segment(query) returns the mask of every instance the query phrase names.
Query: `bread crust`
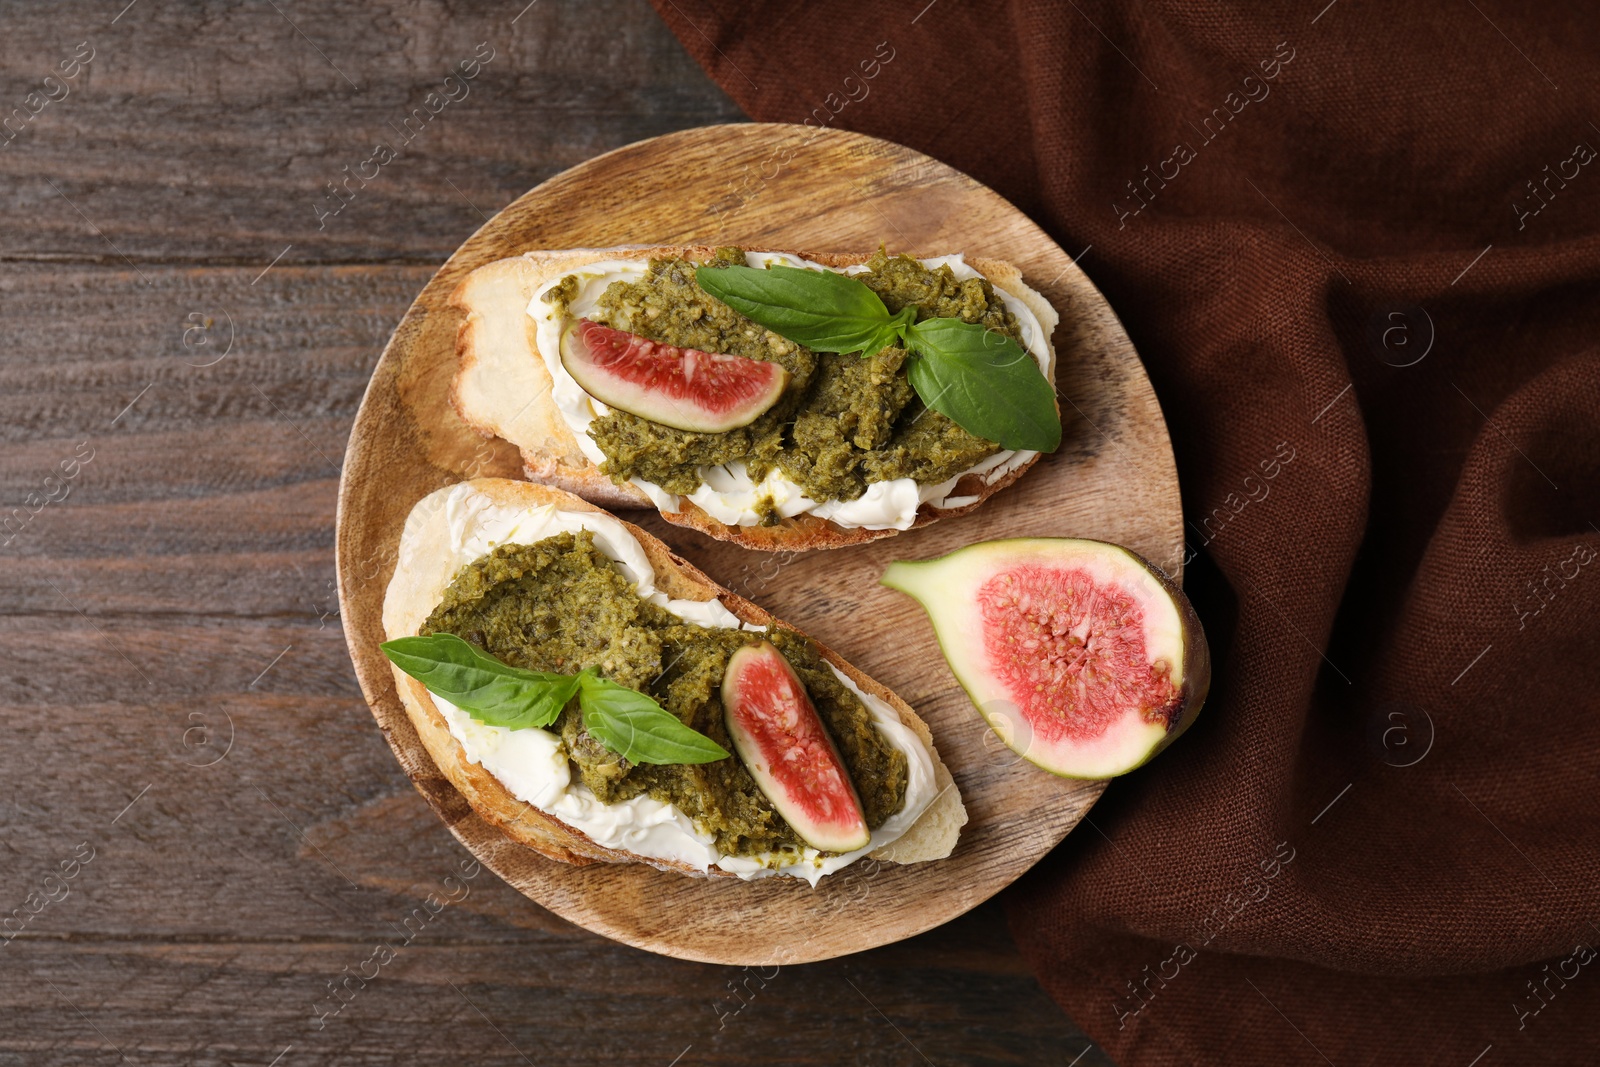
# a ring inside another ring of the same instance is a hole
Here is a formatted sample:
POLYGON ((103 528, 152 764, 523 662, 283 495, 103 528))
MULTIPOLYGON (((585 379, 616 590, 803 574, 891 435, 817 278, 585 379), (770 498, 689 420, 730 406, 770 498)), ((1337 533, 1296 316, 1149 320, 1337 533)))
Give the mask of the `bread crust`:
MULTIPOLYGON (((496 777, 468 758, 424 686, 391 664, 400 698, 420 739, 443 774, 481 817, 511 838, 554 860, 574 864, 643 862, 661 869, 692 874, 735 877, 716 867, 704 873, 687 864, 636 855, 597 844, 578 829, 514 796, 496 777)), ((448 485, 418 502, 408 519, 393 575, 384 599, 383 621, 386 639, 414 635, 436 605, 437 590, 454 576, 438 571, 448 535, 443 498, 457 487, 448 485)), ((952 776, 940 758, 926 723, 900 697, 818 642, 819 653, 863 690, 887 702, 925 745, 932 758, 939 795, 905 835, 873 853, 875 857, 901 863, 942 858, 950 852, 967 817, 952 776)), ((725 589, 646 532, 624 521, 623 526, 640 544, 655 571, 657 587, 674 599, 718 600, 745 623, 790 628, 753 603, 725 589)), ((600 508, 556 487, 503 479, 479 479, 464 483, 499 505, 524 509, 552 504, 565 511, 606 513, 600 508)))
MULTIPOLYGON (((525 312, 530 301, 544 288, 586 264, 605 259, 647 259, 673 256, 706 259, 716 252, 713 246, 655 246, 532 252, 484 265, 460 283, 450 301, 463 315, 456 339, 458 369, 452 390, 452 404, 465 422, 482 434, 504 438, 519 449, 527 476, 609 508, 651 508, 646 494, 631 485, 617 485, 584 455, 551 398, 552 381, 537 346, 535 322, 525 312)), ((846 527, 807 514, 786 518, 771 526, 739 526, 722 523, 691 502, 683 499, 681 511, 660 513, 669 521, 749 549, 773 551, 841 548, 892 536, 901 531, 846 527)), ((1042 324, 1053 370, 1057 359, 1052 338, 1060 316, 1043 296, 1023 282, 1019 269, 1004 261, 972 257, 967 262, 994 285, 1025 303, 1042 324)), ((970 512, 1023 475, 1039 459, 1037 455, 988 483, 979 475, 965 475, 950 496, 976 498, 950 509, 921 505, 912 528, 970 512)), ((795 255, 832 268, 867 262, 871 254, 763 250, 795 255)))

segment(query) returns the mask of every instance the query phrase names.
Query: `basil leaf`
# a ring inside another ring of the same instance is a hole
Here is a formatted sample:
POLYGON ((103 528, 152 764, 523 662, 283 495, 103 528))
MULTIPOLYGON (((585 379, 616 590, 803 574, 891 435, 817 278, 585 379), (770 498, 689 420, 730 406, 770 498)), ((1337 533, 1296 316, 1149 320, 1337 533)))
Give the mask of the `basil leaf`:
POLYGON ((996 442, 1006 449, 1052 452, 1061 444, 1062 428, 1052 386, 1033 357, 1009 336, 956 318, 928 318, 907 329, 905 340, 915 354, 907 375, 922 401, 976 436, 996 442))
POLYGON ((579 697, 585 729, 607 748, 633 763, 670 764, 694 764, 711 762, 728 757, 730 753, 709 738, 687 726, 646 695, 585 671, 579 677, 581 688, 579 697))
POLYGON ((1011 337, 955 318, 939 317, 914 322, 918 309, 909 306, 892 317, 875 292, 855 278, 833 272, 775 266, 764 269, 733 266, 697 268, 696 279, 702 289, 757 323, 794 342, 817 351, 872 355, 888 345, 903 344, 917 355, 908 368, 909 380, 925 404, 974 434, 1013 450, 1050 452, 1059 447, 1062 431, 1053 388, 1029 353, 1011 337))
POLYGON ((893 321, 879 296, 862 282, 837 272, 778 266, 759 269, 744 266, 700 267, 695 274, 701 289, 757 323, 804 347, 823 352, 874 354, 884 346, 885 326, 893 321))
POLYGON ((450 633, 439 633, 425 637, 405 637, 380 644, 380 650, 397 666, 428 689, 488 725, 516 729, 550 726, 573 697, 578 696, 586 730, 607 748, 633 763, 675 764, 704 763, 728 757, 729 753, 710 739, 688 727, 646 695, 597 676, 591 669, 575 675, 536 672, 510 666, 450 633))
POLYGON ((488 725, 517 729, 550 726, 579 689, 578 676, 535 672, 510 666, 450 633, 438 633, 425 637, 405 637, 380 644, 380 650, 405 673, 421 682, 428 690, 469 713, 475 719, 488 725))

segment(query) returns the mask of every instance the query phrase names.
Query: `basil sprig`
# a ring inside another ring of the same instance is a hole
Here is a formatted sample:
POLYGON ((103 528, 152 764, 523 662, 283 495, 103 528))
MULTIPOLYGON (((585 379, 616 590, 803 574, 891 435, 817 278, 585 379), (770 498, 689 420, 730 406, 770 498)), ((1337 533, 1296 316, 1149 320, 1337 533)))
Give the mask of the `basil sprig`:
POLYGON ((703 290, 752 320, 795 343, 817 351, 872 355, 893 344, 913 353, 907 376, 925 405, 945 415, 971 433, 1008 449, 1051 452, 1059 446, 1062 432, 1053 389, 1030 354, 1010 336, 956 318, 932 317, 916 322, 917 307, 913 305, 892 316, 876 293, 858 279, 831 271, 772 266, 763 269, 731 266, 697 268, 696 280, 703 290))
POLYGON ((681 764, 714 762, 730 755, 722 746, 689 727, 648 696, 597 675, 591 667, 576 675, 536 672, 510 666, 451 633, 438 633, 424 637, 405 637, 380 644, 380 650, 405 673, 484 724, 514 729, 551 726, 574 695, 578 697, 585 730, 605 747, 632 763, 681 764))

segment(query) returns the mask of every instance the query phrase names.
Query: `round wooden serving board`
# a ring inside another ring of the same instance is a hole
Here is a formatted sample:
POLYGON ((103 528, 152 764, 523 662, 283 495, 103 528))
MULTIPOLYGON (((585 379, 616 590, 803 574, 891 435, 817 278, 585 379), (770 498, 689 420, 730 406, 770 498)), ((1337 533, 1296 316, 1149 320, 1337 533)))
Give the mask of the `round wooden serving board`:
POLYGON ((574 923, 630 945, 676 957, 734 965, 804 962, 852 953, 899 940, 944 923, 987 899, 1031 867, 1075 826, 1106 784, 1060 779, 1017 759, 991 734, 950 674, 919 605, 877 584, 884 567, 895 558, 929 558, 986 538, 1045 535, 1092 537, 1125 544, 1176 573, 1182 538, 1178 483, 1164 420, 1139 360, 1114 313, 1070 257, 1010 203, 965 175, 903 146, 848 132, 770 123, 698 128, 629 145, 566 171, 516 200, 468 240, 433 277, 401 322, 375 370, 348 444, 339 498, 337 560, 344 628, 363 692, 404 769, 455 834, 479 859, 527 896, 574 923), (931 726, 937 747, 953 773, 971 817, 951 858, 903 867, 863 860, 812 889, 799 879, 706 879, 661 872, 643 864, 565 866, 508 840, 479 818, 437 770, 411 727, 381 653, 381 606, 405 516, 419 497, 473 475, 522 476, 513 449, 470 432, 447 404, 459 315, 446 304, 453 289, 474 267, 527 250, 647 244, 726 244, 813 251, 868 251, 880 244, 922 256, 957 252, 1012 261, 1062 314, 1055 340, 1065 433, 1063 447, 972 514, 855 548, 800 554, 750 552, 669 524, 650 511, 627 514, 713 578, 826 644, 908 700, 931 726))

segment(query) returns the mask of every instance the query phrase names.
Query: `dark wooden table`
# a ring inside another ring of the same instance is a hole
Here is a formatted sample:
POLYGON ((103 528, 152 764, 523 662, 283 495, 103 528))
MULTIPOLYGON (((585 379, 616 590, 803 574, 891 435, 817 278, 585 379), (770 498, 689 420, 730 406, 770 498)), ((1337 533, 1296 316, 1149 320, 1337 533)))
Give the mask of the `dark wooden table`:
POLYGON ((468 4, 282 0, 177 5, 167 0, 0 4, 0 275, 0 536, 5 730, 0 807, 0 1064, 350 1064, 459 1061, 477 1064, 1072 1064, 1108 1063, 1041 991, 1019 959, 996 904, 894 948, 773 974, 678 962, 620 947, 553 917, 471 863, 401 774, 357 691, 337 617, 332 554, 335 491, 347 432, 384 339, 434 268, 491 213, 553 173, 609 148, 673 129, 742 118, 640 1, 468 4), (445 82, 460 62, 477 59, 474 78, 445 82))

